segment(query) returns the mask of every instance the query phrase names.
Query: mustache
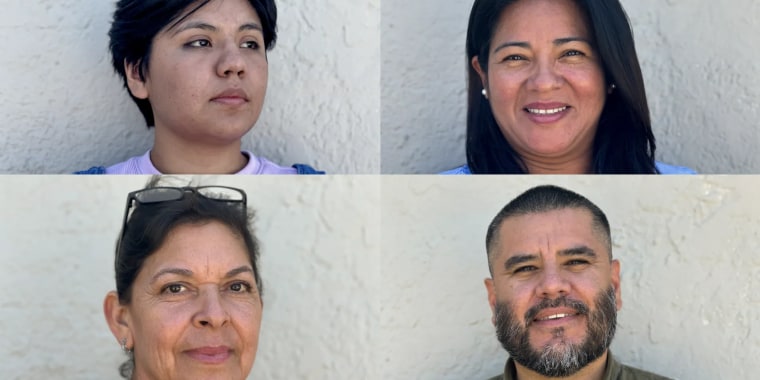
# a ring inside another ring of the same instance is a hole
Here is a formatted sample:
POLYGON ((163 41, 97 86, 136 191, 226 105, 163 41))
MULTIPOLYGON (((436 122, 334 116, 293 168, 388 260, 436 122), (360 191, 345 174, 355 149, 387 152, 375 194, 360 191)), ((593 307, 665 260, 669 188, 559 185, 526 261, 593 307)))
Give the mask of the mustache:
POLYGON ((567 298, 566 295, 552 300, 550 299, 543 299, 541 302, 527 310, 524 316, 526 326, 527 326, 533 323, 539 313, 543 310, 549 308, 565 307, 573 309, 576 312, 581 315, 587 315, 589 312, 589 307, 584 303, 580 301, 567 298))

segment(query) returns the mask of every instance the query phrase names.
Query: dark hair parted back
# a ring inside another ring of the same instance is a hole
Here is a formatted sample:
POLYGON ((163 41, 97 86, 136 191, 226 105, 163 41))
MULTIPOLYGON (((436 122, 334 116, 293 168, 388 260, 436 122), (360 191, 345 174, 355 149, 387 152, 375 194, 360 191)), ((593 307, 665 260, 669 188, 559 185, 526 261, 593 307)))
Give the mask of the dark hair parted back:
POLYGON ((541 185, 527 190, 515 198, 502 208, 489 225, 486 236, 486 248, 490 271, 491 269, 491 260, 494 246, 499 238, 499 229, 504 220, 508 218, 569 208, 582 209, 587 210, 592 216, 593 227, 599 235, 604 238, 603 242, 608 249, 610 260, 612 259, 611 240, 611 232, 609 223, 606 216, 602 210, 592 202, 578 193, 553 185, 541 185))
MULTIPOLYGON (((145 118, 147 126, 151 127, 155 125, 153 112, 148 99, 140 99, 133 96, 127 85, 127 74, 125 68, 125 62, 137 66, 140 77, 144 82, 147 76, 154 38, 166 28, 170 29, 208 3, 222 0, 118 0, 109 33, 110 41, 109 45, 112 56, 112 63, 115 70, 123 80, 125 87, 145 118)), ((276 32, 277 10, 274 0, 248 0, 261 21, 266 51, 274 46, 276 39, 276 32)))
POLYGON ((228 227, 230 231, 242 240, 246 248, 259 293, 262 293, 262 285, 258 269, 259 243, 251 231, 250 223, 254 214, 241 203, 232 203, 209 199, 195 192, 186 192, 181 200, 144 204, 134 202, 132 214, 124 227, 123 237, 117 244, 117 253, 115 261, 116 286, 119 300, 122 304, 130 304, 132 287, 146 259, 159 249, 171 232, 178 226, 190 224, 202 224, 212 222, 218 222, 228 227))
MULTIPOLYGON (((594 49, 599 54, 606 82, 617 87, 608 95, 599 120, 593 148, 592 169, 593 173, 608 173, 657 174, 654 155, 655 144, 642 74, 635 49, 632 31, 626 14, 618 0, 573 0, 586 17, 594 49)), ((470 15, 466 43, 468 74, 468 100, 466 150, 468 165, 473 174, 527 173, 527 169, 521 158, 504 137, 494 117, 489 101, 481 95, 483 87, 480 77, 470 63, 476 56, 483 71, 487 73, 491 42, 505 8, 521 0, 475 0, 470 15)))

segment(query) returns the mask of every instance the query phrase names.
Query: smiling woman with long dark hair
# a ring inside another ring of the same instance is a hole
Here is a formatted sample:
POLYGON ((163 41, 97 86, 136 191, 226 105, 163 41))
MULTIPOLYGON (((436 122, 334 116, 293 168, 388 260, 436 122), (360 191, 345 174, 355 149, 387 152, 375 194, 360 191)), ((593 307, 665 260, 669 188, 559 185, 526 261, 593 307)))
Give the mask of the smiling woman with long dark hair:
POLYGON ((282 167, 248 151, 241 151, 241 139, 254 126, 261 112, 267 87, 268 71, 267 51, 275 45, 277 10, 274 0, 119 0, 109 35, 113 65, 146 121, 147 126, 156 128, 153 148, 141 156, 107 167, 94 167, 79 174, 315 174, 315 170, 307 165, 296 164, 291 167, 282 167))
POLYGON ((655 139, 652 129, 643 80, 628 19, 618 0, 476 0, 471 10, 466 45, 468 64, 468 103, 466 149, 468 164, 444 173, 449 174, 604 174, 694 173, 691 169, 655 162, 655 139))

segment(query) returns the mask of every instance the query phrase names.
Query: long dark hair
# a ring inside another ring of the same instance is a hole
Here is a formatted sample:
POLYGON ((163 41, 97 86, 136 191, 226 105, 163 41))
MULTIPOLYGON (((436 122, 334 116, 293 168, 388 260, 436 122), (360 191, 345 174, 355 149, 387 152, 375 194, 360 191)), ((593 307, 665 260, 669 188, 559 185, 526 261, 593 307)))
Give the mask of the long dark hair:
MULTIPOLYGON (((599 120, 593 148, 592 173, 627 174, 657 174, 654 156, 655 144, 642 74, 635 49, 632 31, 626 14, 618 0, 574 0, 586 17, 594 46, 599 55, 607 84, 615 84, 615 89, 607 98, 599 120)), ((466 146, 467 160, 470 171, 475 174, 506 173, 522 174, 527 173, 527 168, 521 158, 505 138, 496 122, 489 101, 482 96, 483 83, 471 63, 476 56, 483 71, 487 72, 491 41, 499 20, 506 7, 520 0, 476 0, 470 13, 466 44, 468 75, 468 101, 466 146)))

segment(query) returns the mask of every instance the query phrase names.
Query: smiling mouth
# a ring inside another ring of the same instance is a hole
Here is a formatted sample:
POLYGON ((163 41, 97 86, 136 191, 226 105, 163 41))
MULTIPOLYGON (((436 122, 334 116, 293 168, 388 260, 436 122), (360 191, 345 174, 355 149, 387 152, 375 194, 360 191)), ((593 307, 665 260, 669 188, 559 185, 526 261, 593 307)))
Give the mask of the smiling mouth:
POLYGON ((549 109, 543 109, 525 108, 524 110, 528 112, 528 113, 542 115, 552 115, 566 110, 570 107, 566 106, 562 107, 549 109))
POLYGON ((577 313, 572 314, 566 313, 557 313, 559 314, 555 314, 547 316, 543 318, 537 319, 534 321, 543 321, 554 320, 563 318, 570 317, 578 315, 577 313))

